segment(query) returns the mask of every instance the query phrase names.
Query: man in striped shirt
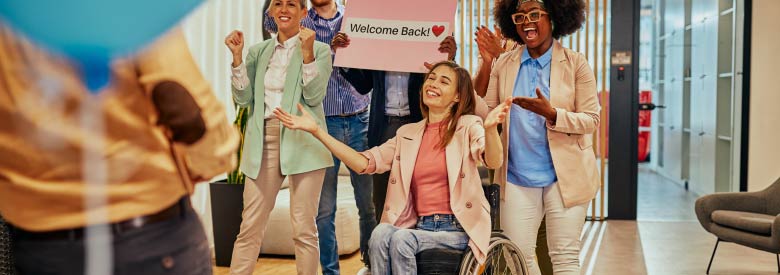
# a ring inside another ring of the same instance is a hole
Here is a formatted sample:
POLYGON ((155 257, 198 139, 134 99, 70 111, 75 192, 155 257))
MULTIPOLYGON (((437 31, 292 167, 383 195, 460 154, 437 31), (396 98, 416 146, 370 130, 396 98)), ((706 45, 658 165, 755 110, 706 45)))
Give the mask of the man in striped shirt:
MULTIPOLYGON (((342 76, 340 70, 333 70, 328 84, 326 96, 323 105, 329 134, 358 151, 367 150, 367 137, 369 116, 368 107, 370 100, 370 94, 363 95, 357 92, 353 86, 342 76)), ((339 274, 338 251, 335 230, 335 219, 337 196, 338 173, 340 161, 334 157, 335 166, 327 169, 320 199, 317 222, 320 250, 320 261, 322 266, 323 274, 339 274)), ((359 214, 360 232, 360 249, 364 264, 368 259, 366 254, 368 247, 368 241, 377 222, 375 218, 375 208, 372 197, 373 191, 372 177, 368 175, 360 175, 350 169, 350 175, 359 214)), ((333 0, 311 0, 311 7, 306 18, 302 22, 302 26, 314 30, 316 34, 316 40, 329 44, 341 27, 343 17, 344 7, 333 0)), ((277 32, 274 21, 266 14, 263 28, 272 33, 277 32)))

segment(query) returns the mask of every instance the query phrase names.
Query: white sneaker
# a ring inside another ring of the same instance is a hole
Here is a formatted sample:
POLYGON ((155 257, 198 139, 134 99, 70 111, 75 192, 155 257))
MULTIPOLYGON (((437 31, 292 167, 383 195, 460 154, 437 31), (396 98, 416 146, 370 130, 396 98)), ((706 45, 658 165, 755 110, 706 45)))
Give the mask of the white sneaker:
POLYGON ((370 269, 367 268, 369 267, 364 267, 358 271, 356 275, 371 275, 371 273, 370 269))

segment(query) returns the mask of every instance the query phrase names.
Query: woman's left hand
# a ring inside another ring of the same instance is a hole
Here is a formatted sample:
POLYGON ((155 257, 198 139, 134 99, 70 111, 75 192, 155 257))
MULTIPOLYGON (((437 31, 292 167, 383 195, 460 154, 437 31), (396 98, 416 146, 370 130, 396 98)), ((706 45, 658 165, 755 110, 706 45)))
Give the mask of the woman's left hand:
POLYGON ((485 129, 492 129, 496 127, 504 121, 509 112, 513 97, 508 97, 503 103, 499 105, 490 112, 485 119, 483 124, 485 129))
POLYGON ((314 134, 319 128, 317 123, 308 112, 303 107, 299 102, 296 106, 302 115, 298 116, 297 115, 293 115, 285 111, 278 107, 274 109, 273 113, 281 122, 284 126, 290 129, 296 129, 305 131, 314 134))
POLYGON ((513 98, 513 103, 518 105, 523 108, 546 118, 550 122, 554 125, 557 118, 557 112, 551 105, 547 98, 544 96, 539 88, 537 88, 536 93, 537 97, 525 97, 521 96, 513 98))
POLYGON ((313 46, 315 39, 316 33, 312 30, 305 27, 301 27, 299 35, 299 38, 301 42, 301 47, 303 58, 303 63, 308 64, 314 61, 314 53, 313 46))

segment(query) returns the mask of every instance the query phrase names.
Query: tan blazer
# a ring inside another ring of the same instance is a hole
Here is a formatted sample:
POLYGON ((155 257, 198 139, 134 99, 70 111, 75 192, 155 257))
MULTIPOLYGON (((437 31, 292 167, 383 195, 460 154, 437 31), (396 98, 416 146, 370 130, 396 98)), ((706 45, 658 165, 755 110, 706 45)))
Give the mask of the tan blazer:
MULTIPOLYGON (((550 103, 557 111, 557 120, 554 126, 548 123, 548 138, 551 155, 556 172, 564 206, 568 208, 588 202, 594 198, 600 186, 600 176, 592 147, 592 133, 598 128, 600 120, 600 107, 597 95, 595 77, 585 57, 581 54, 561 46, 556 40, 553 45, 550 81, 550 103)), ((520 46, 501 55, 496 61, 492 70, 486 95, 483 100, 477 100, 476 113, 484 118, 490 110, 500 104, 502 100, 513 95, 516 77, 520 66, 520 59, 524 46, 520 46)), ((511 120, 508 115, 503 125, 502 141, 504 149, 504 164, 496 175, 497 182, 504 185, 507 179, 507 162, 509 146, 509 127, 511 120)))
MULTIPOLYGON (((470 239, 469 246, 482 264, 485 260, 491 232, 490 206, 484 195, 480 176, 477 169, 478 164, 483 163, 483 154, 485 147, 485 134, 481 118, 473 115, 466 115, 461 117, 452 140, 445 149, 450 195, 450 207, 470 239)), ((422 121, 405 125, 398 129, 395 137, 382 144, 362 153, 371 160, 369 166, 363 173, 369 174, 391 172, 383 214, 381 222, 404 228, 414 228, 418 218, 413 202, 410 198, 410 189, 412 176, 426 123, 422 121)))

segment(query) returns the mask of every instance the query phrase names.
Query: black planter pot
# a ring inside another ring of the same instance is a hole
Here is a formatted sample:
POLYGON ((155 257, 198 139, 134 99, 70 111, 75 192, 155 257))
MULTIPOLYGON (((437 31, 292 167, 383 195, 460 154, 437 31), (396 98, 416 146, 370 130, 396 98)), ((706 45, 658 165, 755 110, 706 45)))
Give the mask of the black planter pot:
POLYGON ((238 234, 242 220, 244 184, 227 184, 225 180, 210 183, 210 190, 214 241, 215 249, 216 266, 226 267, 230 265, 234 243, 238 234))
POLYGON ((11 275, 15 274, 13 267, 14 265, 14 261, 12 253, 12 239, 10 233, 10 229, 1 216, 0 217, 0 275, 11 275))

